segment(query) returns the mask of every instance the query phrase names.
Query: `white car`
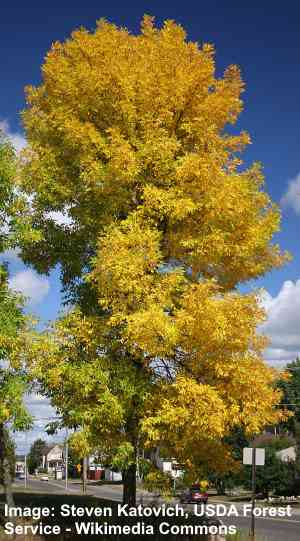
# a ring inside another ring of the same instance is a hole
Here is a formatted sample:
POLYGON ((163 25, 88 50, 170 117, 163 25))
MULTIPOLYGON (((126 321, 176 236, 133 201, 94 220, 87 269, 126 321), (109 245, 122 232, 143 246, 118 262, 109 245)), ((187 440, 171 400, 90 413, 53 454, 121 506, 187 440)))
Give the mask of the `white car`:
POLYGON ((47 475, 43 475, 40 479, 42 481, 49 481, 49 477, 47 475))

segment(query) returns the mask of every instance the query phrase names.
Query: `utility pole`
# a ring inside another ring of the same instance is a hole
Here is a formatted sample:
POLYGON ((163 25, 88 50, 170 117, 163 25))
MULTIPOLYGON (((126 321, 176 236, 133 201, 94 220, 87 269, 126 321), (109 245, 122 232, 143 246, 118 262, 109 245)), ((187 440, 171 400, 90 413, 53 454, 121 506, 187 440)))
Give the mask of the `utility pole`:
POLYGON ((255 507, 256 485, 256 448, 254 447, 252 451, 252 499, 251 520, 251 532, 250 530, 251 541, 255 541, 255 507))
POLYGON ((66 427, 66 433, 65 450, 65 485, 66 491, 68 488, 68 430, 66 427))
POLYGON ((26 490, 27 488, 27 456, 25 453, 24 464, 24 486, 26 490))

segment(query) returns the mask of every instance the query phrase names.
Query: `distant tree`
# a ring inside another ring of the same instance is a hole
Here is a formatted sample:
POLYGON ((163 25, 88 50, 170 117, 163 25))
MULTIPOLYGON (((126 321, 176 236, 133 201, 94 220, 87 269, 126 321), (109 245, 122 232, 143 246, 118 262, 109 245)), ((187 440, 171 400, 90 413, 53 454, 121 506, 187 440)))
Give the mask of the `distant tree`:
POLYGON ((300 360, 299 356, 296 360, 288 364, 284 373, 278 382, 277 387, 283 392, 283 396, 281 400, 281 404, 286 404, 286 408, 290 411, 294 413, 294 416, 286 420, 283 425, 285 427, 292 432, 292 433, 297 439, 299 443, 300 439, 300 360))
MULTIPOLYGON (((24 406, 23 395, 27 387, 27 379, 23 367, 23 358, 22 353, 29 343, 27 340, 26 319, 23 313, 23 299, 9 289, 7 268, 3 263, 0 267, 0 469, 1 473, 0 480, 3 485, 8 505, 13 505, 12 483, 13 471, 12 464, 13 446, 7 430, 26 430, 30 425, 30 418, 24 406)), ((16 190, 14 185, 16 170, 16 158, 13 148, 0 132, 0 253, 3 253, 6 249, 15 247, 19 239, 30 236, 25 210, 25 202, 16 196, 16 190)))
MULTIPOLYGON (((257 492, 262 494, 267 498, 271 492, 279 495, 288 495, 295 494, 295 484, 297 476, 297 461, 284 462, 277 456, 277 452, 281 450, 295 445, 295 441, 292 437, 285 435, 277 436, 267 433, 259 436, 248 445, 252 447, 265 448, 266 457, 264 467, 257 467, 256 482, 257 492)), ((251 467, 243 466, 244 482, 247 488, 251 489, 251 467)))
POLYGON ((42 461, 43 453, 46 443, 45 441, 41 439, 37 439, 32 444, 29 452, 27 461, 29 473, 34 473, 37 468, 41 465, 42 461))
MULTIPOLYGON (((266 447, 266 458, 264 467, 257 467, 256 472, 256 491, 266 497, 273 493, 277 495, 287 495, 293 493, 295 482, 295 462, 282 462, 279 457, 277 457, 275 449, 271 447, 266 447)), ((244 471, 245 479, 244 483, 247 488, 251 488, 251 466, 244 466, 244 471)))
POLYGON ((224 439, 225 444, 229 445, 232 450, 232 455, 236 462, 233 464, 233 468, 231 471, 221 474, 217 471, 212 470, 208 472, 208 478, 210 482, 216 489, 219 495, 224 495, 226 492, 243 483, 243 478, 244 472, 242 466, 239 467, 239 463, 241 465, 242 460, 243 448, 249 446, 249 442, 242 428, 240 427, 232 431, 232 433, 224 439))
POLYGON ((300 495, 300 446, 298 445, 297 444, 296 451, 295 471, 295 481, 294 492, 295 494, 300 495))
POLYGON ((69 476, 73 478, 77 478, 80 477, 80 473, 77 468, 78 464, 82 465, 82 460, 81 458, 76 451, 72 446, 69 447, 68 456, 68 472, 69 476))
POLYGON ((12 486, 12 480, 13 476, 11 467, 12 447, 8 432, 8 427, 14 431, 21 430, 25 430, 29 428, 31 419, 25 408, 23 401, 23 395, 27 386, 27 378, 18 359, 20 354, 22 345, 20 341, 25 323, 17 298, 8 290, 5 278, 0 287, 0 470, 2 473, 0 480, 3 485, 8 505, 13 505, 12 486))
POLYGON ((268 433, 258 436, 251 444, 251 446, 260 447, 266 447, 274 449, 275 451, 279 451, 296 445, 296 441, 292 436, 286 435, 280 435, 278 436, 268 433))

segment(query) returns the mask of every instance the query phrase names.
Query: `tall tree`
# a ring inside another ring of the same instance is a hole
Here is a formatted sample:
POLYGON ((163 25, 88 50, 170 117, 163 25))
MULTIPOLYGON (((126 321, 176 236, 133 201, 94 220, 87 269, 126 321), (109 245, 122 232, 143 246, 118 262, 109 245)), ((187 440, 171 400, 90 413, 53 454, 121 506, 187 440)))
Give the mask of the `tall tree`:
POLYGON ((134 503, 137 445, 160 445, 186 464, 195 478, 212 463, 222 471, 230 464, 230 447, 222 442, 239 425, 247 433, 255 433, 281 416, 272 409, 279 399, 279 392, 273 389, 274 375, 261 359, 265 341, 256 335, 256 326, 264 319, 255 294, 241 295, 237 286, 282 265, 286 258, 270 240, 279 227, 280 213, 263 189, 263 175, 258 164, 243 169, 240 154, 251 138, 244 132, 233 136, 225 127, 235 123, 242 109, 241 93, 244 87, 238 67, 230 65, 221 78, 216 78, 213 46, 188 42, 183 28, 168 20, 159 30, 151 17, 144 17, 139 36, 101 20, 94 34, 80 28, 64 43, 55 43, 46 58, 41 86, 27 88, 27 106, 23 118, 29 144, 20 171, 21 186, 31 197, 33 222, 44 237, 34 245, 23 243, 23 259, 45 273, 59 263, 66 297, 79 307, 58 322, 51 336, 41 338, 49 342, 34 364, 43 386, 67 421, 83 427, 75 438, 84 450, 102 442, 126 459, 124 469, 124 499, 134 503))
POLYGON ((295 360, 287 365, 281 378, 278 382, 278 387, 284 393, 281 401, 289 411, 293 412, 293 416, 286 420, 284 426, 293 433, 297 440, 300 448, 300 357, 295 360))
MULTIPOLYGON (((8 427, 13 430, 26 430, 30 425, 30 418, 23 404, 23 395, 26 388, 27 380, 22 363, 22 350, 26 340, 26 320, 22 311, 22 298, 10 291, 8 286, 7 271, 5 265, 0 265, 0 481, 4 486, 8 505, 13 505, 11 459, 12 450, 8 427)), ((27 217, 25 214, 23 224, 21 217, 22 212, 25 208, 25 201, 16 196, 14 189, 16 157, 10 144, 0 135, 0 252, 9 247, 14 247, 22 231, 28 240, 26 232, 29 232, 27 217)))
POLYGON ((9 426, 11 430, 27 430, 30 426, 31 419, 23 403, 23 395, 27 387, 28 380, 23 370, 20 357, 22 353, 23 341, 21 338, 22 333, 25 329, 25 320, 19 303, 19 299, 8 290, 6 282, 0 283, 0 469, 1 473, 0 477, 4 487, 8 504, 13 506, 12 487, 12 474, 10 466, 11 447, 8 429, 9 426))
POLYGON ((41 466, 42 463, 43 453, 46 443, 45 441, 39 438, 40 439, 35 440, 31 446, 30 450, 28 454, 27 461, 29 473, 34 473, 37 468, 41 466))

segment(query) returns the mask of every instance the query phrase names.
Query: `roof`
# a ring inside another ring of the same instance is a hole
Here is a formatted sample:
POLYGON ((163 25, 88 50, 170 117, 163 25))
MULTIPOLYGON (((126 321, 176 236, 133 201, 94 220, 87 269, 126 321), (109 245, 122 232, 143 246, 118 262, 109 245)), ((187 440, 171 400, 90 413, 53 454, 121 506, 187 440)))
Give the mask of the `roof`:
POLYGON ((58 447, 59 449, 63 449, 63 446, 59 444, 54 444, 50 445, 47 445, 43 448, 42 452, 43 456, 47 456, 54 448, 58 447))

